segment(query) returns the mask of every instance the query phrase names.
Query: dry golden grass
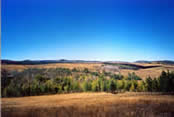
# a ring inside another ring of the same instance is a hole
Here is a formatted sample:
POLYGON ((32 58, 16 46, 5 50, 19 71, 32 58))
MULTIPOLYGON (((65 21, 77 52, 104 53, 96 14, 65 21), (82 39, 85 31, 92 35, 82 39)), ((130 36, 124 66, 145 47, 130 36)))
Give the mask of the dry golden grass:
POLYGON ((163 70, 168 70, 162 67, 157 67, 159 68, 152 68, 146 69, 134 70, 130 70, 122 69, 120 72, 122 75, 127 76, 129 72, 130 73, 135 72, 136 74, 137 75, 144 79, 148 77, 149 76, 153 77, 151 78, 158 77, 160 75, 163 70))
MULTIPOLYGON (((55 64, 50 64, 34 65, 2 65, 2 69, 12 70, 16 70, 21 71, 28 68, 67 68, 71 69, 76 68, 82 70, 85 68, 87 68, 92 71, 102 71, 102 64, 98 63, 57 63, 55 64)), ((135 64, 146 66, 154 66, 156 65, 161 67, 150 68, 146 69, 135 70, 121 69, 120 72, 122 75, 127 76, 129 72, 130 73, 135 72, 137 75, 144 79, 148 77, 149 76, 153 77, 151 78, 158 77, 160 75, 163 70, 167 70, 174 71, 174 66, 170 65, 153 64, 143 64, 137 63, 135 64)))
POLYGON ((134 70, 130 70, 122 69, 120 72, 122 75, 127 76, 129 72, 130 73, 135 72, 136 74, 137 75, 144 79, 148 77, 149 76, 153 77, 151 78, 159 77, 159 75, 160 75, 162 71, 168 71, 166 70, 173 71, 174 71, 174 66, 164 65, 159 66, 161 67, 150 68, 146 69, 134 70))
POLYGON ((17 70, 21 71, 25 69, 32 68, 67 68, 71 69, 75 68, 82 69, 87 68, 91 70, 95 70, 101 67, 102 64, 96 63, 58 63, 54 64, 49 64, 33 65, 2 65, 2 69, 13 70, 17 70))
POLYGON ((174 114, 174 96, 166 95, 159 95, 155 94, 153 95, 138 93, 126 93, 120 94, 100 93, 76 93, 72 94, 65 94, 55 95, 37 96, 26 97, 14 98, 2 98, 2 116, 7 117, 172 117, 174 114))

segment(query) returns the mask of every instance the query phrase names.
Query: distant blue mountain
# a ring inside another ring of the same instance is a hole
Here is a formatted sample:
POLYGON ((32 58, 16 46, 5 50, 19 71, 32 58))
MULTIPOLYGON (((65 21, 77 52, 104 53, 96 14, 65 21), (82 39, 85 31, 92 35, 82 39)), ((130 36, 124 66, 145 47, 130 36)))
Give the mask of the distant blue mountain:
MULTIPOLYGON (((9 64, 24 65, 31 65, 44 64, 59 63, 104 63, 106 62, 97 61, 93 61, 77 60, 68 60, 64 59, 56 60, 25 60, 21 61, 9 60, 3 59, 5 60, 1 60, 1 63, 4 64, 9 64)), ((170 65, 168 64, 174 65, 174 61, 167 60, 159 61, 150 61, 140 60, 142 61, 137 61, 134 63, 147 63, 151 64, 153 63, 162 64, 166 64, 170 65)), ((130 63, 128 62, 120 62, 110 61, 107 63, 130 63)))
POLYGON ((7 60, 2 60, 1 63, 4 64, 9 64, 24 65, 31 65, 44 64, 59 63, 99 63, 99 61, 91 61, 77 60, 69 60, 61 59, 59 60, 25 60, 21 61, 7 60))
POLYGON ((152 63, 161 64, 174 65, 174 61, 168 60, 154 61, 148 61, 140 60, 142 61, 137 61, 134 63, 152 63))

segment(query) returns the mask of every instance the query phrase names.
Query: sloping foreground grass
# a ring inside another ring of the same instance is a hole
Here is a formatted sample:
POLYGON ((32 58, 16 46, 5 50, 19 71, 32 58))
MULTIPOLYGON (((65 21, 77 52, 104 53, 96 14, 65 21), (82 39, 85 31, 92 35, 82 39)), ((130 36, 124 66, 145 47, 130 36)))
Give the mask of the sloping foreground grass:
POLYGON ((173 117, 174 115, 174 96, 169 95, 165 95, 153 94, 153 95, 146 93, 125 93, 121 94, 99 93, 76 93, 74 94, 62 94, 58 95, 36 96, 27 97, 13 98, 2 98, 2 117, 173 117))

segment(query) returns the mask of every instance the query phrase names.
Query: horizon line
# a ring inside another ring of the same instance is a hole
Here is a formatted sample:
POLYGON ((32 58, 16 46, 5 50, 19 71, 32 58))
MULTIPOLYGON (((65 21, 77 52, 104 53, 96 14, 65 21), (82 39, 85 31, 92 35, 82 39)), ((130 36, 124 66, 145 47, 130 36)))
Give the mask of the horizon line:
POLYGON ((167 59, 163 59, 159 60, 161 59, 151 60, 144 60, 138 59, 134 61, 130 61, 120 60, 92 60, 78 59, 20 59, 22 60, 16 59, 5 59, 1 58, 1 62, 2 60, 17 61, 89 61, 93 62, 91 61, 102 62, 131 62, 144 61, 148 62, 163 61, 174 61, 174 60, 167 59))

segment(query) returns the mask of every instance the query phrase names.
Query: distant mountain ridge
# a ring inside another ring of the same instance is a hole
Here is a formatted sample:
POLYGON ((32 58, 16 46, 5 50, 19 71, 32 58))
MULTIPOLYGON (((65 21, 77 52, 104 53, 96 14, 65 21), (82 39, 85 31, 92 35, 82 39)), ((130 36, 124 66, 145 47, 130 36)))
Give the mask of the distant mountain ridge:
POLYGON ((4 64, 8 64, 23 65, 31 65, 44 64, 59 63, 101 63, 98 61, 92 61, 78 60, 67 60, 63 59, 57 60, 25 60, 21 61, 7 60, 5 59, 0 61, 2 62, 0 63, 4 64))
MULTIPOLYGON (((11 60, 3 59, 2 61, 1 59, 1 64, 8 64, 23 65, 31 65, 44 64, 59 63, 106 63, 104 62, 111 63, 131 63, 131 62, 111 61, 95 61, 79 60, 68 60, 64 59, 56 60, 25 60, 19 61, 11 60)), ((141 63, 156 64, 165 64, 170 65, 168 64, 174 65, 174 61, 167 60, 159 61, 151 61, 139 60, 141 61, 137 61, 133 63, 141 63)))
POLYGON ((172 64, 173 66, 174 62, 174 61, 170 60, 166 60, 156 61, 148 61, 140 60, 142 61, 137 61, 134 63, 146 63, 153 64, 151 63, 158 64, 165 64, 169 65, 172 64))

